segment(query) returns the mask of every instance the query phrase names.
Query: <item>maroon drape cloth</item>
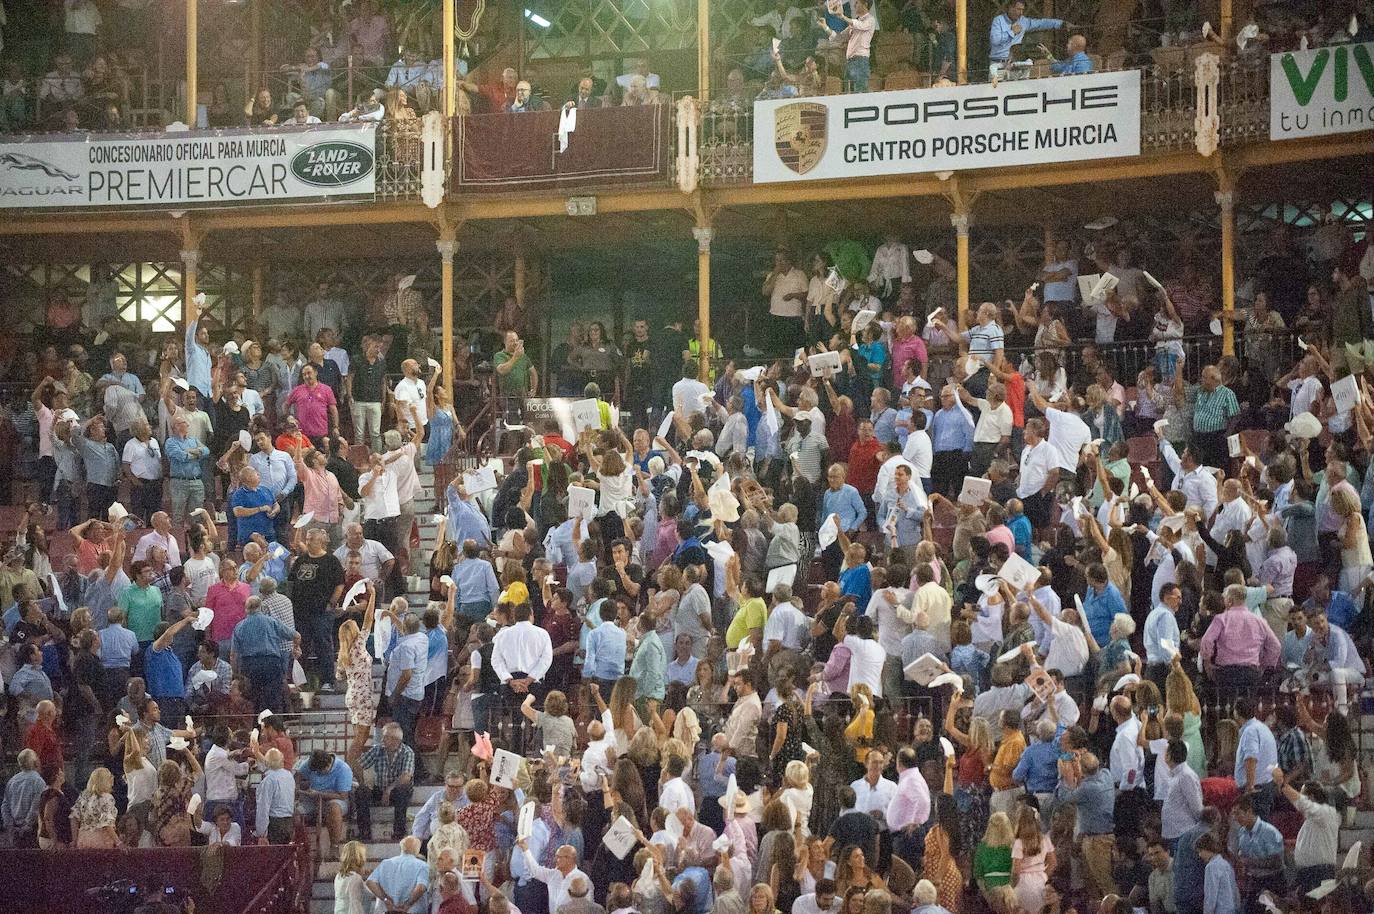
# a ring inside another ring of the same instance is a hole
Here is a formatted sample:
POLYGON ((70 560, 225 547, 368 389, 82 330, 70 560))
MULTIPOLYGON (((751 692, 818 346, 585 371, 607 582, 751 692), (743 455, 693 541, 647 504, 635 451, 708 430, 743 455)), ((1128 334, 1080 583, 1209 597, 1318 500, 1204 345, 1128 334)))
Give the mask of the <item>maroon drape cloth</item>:
POLYGON ((88 890, 124 880, 169 885, 189 893, 194 900, 197 914, 267 914, 293 911, 295 892, 300 889, 295 845, 225 848, 221 859, 218 851, 202 847, 122 850, 5 851, 0 873, 0 909, 9 914, 77 914, 107 910, 108 906, 98 904, 88 890))
POLYGON ((503 190, 544 190, 666 182, 671 146, 668 133, 670 122, 668 105, 641 106, 578 110, 575 131, 570 134, 567 151, 558 153, 559 111, 479 114, 458 118, 451 186, 456 193, 476 193, 503 190))

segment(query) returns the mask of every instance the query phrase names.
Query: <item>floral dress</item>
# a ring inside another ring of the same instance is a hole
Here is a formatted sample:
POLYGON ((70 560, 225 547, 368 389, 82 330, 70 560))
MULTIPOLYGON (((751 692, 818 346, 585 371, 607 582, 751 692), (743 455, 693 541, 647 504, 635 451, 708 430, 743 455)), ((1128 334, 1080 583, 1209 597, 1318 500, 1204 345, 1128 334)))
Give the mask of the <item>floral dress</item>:
POLYGON ((772 780, 776 789, 783 788, 783 778, 786 766, 792 760, 804 761, 803 742, 803 710, 794 700, 781 703, 774 713, 773 720, 774 728, 783 723, 787 724, 787 732, 779 751, 772 761, 772 780))
POLYGON ((77 839, 78 847, 111 847, 105 829, 116 825, 117 811, 113 796, 109 793, 99 794, 86 791, 81 794, 73 808, 72 816, 77 820, 79 828, 77 839))
POLYGON ((354 639, 350 650, 346 672, 346 689, 345 702, 350 723, 355 726, 371 727, 375 720, 377 704, 373 689, 372 668, 372 658, 364 643, 364 638, 360 637, 354 639))

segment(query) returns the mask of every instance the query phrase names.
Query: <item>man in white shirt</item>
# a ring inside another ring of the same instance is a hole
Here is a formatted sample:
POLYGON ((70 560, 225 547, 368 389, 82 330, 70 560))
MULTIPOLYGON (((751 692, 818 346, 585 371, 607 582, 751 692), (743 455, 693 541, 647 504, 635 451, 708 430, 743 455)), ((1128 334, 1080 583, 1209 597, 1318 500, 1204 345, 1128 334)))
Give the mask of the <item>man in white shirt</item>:
POLYGON ((150 532, 141 537, 136 545, 132 558, 135 562, 147 559, 151 550, 155 545, 165 549, 169 567, 175 567, 182 564, 179 543, 172 533, 170 516, 165 512, 159 511, 152 515, 151 523, 153 528, 150 532))
POLYGON ((1017 497, 1022 501, 1024 514, 1034 529, 1048 525, 1051 516, 1054 492, 1058 483, 1060 470, 1056 453, 1047 439, 1048 425, 1044 419, 1034 418, 1025 423, 1024 434, 1025 446, 1021 453, 1017 492, 1017 497))
POLYGON ((1138 744, 1140 721, 1132 712, 1131 699, 1124 695, 1119 695, 1111 700, 1110 711, 1116 726, 1115 735, 1110 753, 1110 764, 1113 780, 1120 791, 1135 790, 1144 786, 1143 770, 1144 766, 1143 752, 1138 744))
POLYGON ((380 454, 369 454, 370 469, 359 476, 359 492, 364 504, 364 515, 374 531, 388 530, 401 511, 397 488, 397 473, 387 467, 380 454))
POLYGON ((912 430, 908 435, 901 455, 902 459, 913 467, 913 474, 928 495, 931 491, 930 476, 933 457, 933 448, 929 434, 926 430, 926 414, 921 410, 913 408, 911 418, 912 430))
POLYGON ((1158 432, 1160 453, 1174 476, 1171 489, 1184 493, 1187 505, 1200 508, 1204 521, 1215 512, 1218 501, 1216 477, 1211 469, 1201 465, 1193 448, 1185 448, 1181 457, 1176 451, 1174 446, 1158 432))
POLYGON ((1058 670, 1066 678, 1080 675, 1087 663, 1089 655, 1086 638, 1080 626, 1078 614, 1075 608, 1066 608, 1059 617, 1051 615, 1044 605, 1032 595, 1030 599, 1033 610, 1049 628, 1053 636, 1052 642, 1044 657, 1043 665, 1048 670, 1058 670))
MULTIPOLYGON (((1225 544, 1232 530, 1244 532, 1248 529, 1253 516, 1253 512, 1243 497, 1240 481, 1236 479, 1227 479, 1221 488, 1221 505, 1212 524, 1210 534, 1219 544, 1225 544)), ((1209 553, 1208 559, 1209 565, 1215 565, 1215 556, 1209 553)))
POLYGON ((870 814, 875 811, 885 814, 888 807, 897 790, 897 783, 882 776, 887 760, 886 755, 880 750, 875 748, 870 751, 866 759, 864 776, 852 782, 850 786, 854 790, 856 798, 855 809, 860 812, 870 814))
POLYGON ((525 857, 525 861, 529 874, 547 885, 548 911, 557 912, 559 908, 570 900, 569 886, 576 880, 581 880, 590 886, 591 881, 584 872, 577 868, 577 851, 573 846, 564 844, 555 851, 555 866, 551 868, 540 865, 530 850, 525 839, 521 838, 516 843, 525 857))
POLYGON ((801 651, 811 620, 792 602, 792 589, 790 585, 779 584, 772 593, 775 603, 766 621, 763 632, 763 646, 765 659, 775 650, 801 651))
POLYGON ((553 656, 551 639, 547 631, 532 624, 532 611, 528 603, 522 603, 513 609, 514 624, 498 631, 493 641, 491 664, 502 683, 507 714, 516 722, 514 752, 523 753, 526 728, 518 725, 523 718, 517 708, 531 692, 538 695, 542 692, 542 681, 551 666, 553 656))
POLYGON ((1304 893, 1312 890, 1325 879, 1334 878, 1339 848, 1340 812, 1328 801, 1329 789, 1310 779, 1300 793, 1289 784, 1283 771, 1275 771, 1274 782, 1304 818, 1296 839, 1293 854, 1298 889, 1304 893))
POLYGON ((406 420, 407 424, 425 426, 428 421, 428 407, 425 381, 420 376, 420 368, 418 362, 412 359, 407 359, 402 364, 403 378, 395 385, 394 394, 399 414, 406 420))
POLYGON ((695 811, 696 803, 692 788, 682 779, 686 766, 686 760, 679 756, 670 754, 666 770, 670 778, 660 789, 658 805, 664 808, 671 817, 680 807, 695 811))
POLYGON ((687 418, 704 411, 704 399, 712 397, 712 389, 697 379, 697 369, 695 365, 685 364, 682 371, 682 378, 673 384, 671 394, 674 411, 687 418))
POLYGON ((362 524, 350 523, 345 530, 345 542, 333 551, 340 564, 346 566, 348 557, 351 552, 358 552, 361 559, 361 570, 364 577, 379 584, 385 581, 394 565, 395 558, 391 551, 380 542, 366 538, 362 524))
POLYGON ((731 676, 731 683, 735 688, 738 697, 723 728, 723 733, 732 755, 736 758, 757 758, 757 739, 758 727, 762 714, 762 704, 748 676, 731 676))
POLYGON ((887 654, 881 645, 874 639, 874 620, 868 616, 859 616, 854 624, 855 634, 847 634, 848 618, 856 613, 852 604, 848 604, 835 623, 832 633, 835 639, 851 651, 848 688, 851 693, 855 685, 862 683, 869 687, 875 699, 883 697, 882 673, 887 654))
POLYGON ((841 906, 841 900, 836 894, 836 887, 833 879, 823 878, 816 882, 815 892, 799 896, 793 904, 790 914, 839 914, 841 906))
POLYGON ((775 331, 772 337, 781 345, 790 345, 800 340, 803 328, 801 320, 808 290, 808 279, 805 273, 795 266, 792 253, 780 247, 775 253, 774 266, 766 278, 761 293, 769 299, 769 311, 775 331))

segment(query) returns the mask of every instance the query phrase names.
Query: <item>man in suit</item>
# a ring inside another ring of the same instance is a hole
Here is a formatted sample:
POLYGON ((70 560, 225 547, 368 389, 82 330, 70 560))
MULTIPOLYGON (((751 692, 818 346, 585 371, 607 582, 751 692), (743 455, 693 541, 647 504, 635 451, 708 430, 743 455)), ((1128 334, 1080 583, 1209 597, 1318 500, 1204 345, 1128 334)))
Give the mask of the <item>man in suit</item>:
POLYGON ((603 101, 601 97, 594 94, 595 90, 594 80, 589 76, 584 76, 578 81, 576 92, 570 103, 578 109, 602 107, 603 101))

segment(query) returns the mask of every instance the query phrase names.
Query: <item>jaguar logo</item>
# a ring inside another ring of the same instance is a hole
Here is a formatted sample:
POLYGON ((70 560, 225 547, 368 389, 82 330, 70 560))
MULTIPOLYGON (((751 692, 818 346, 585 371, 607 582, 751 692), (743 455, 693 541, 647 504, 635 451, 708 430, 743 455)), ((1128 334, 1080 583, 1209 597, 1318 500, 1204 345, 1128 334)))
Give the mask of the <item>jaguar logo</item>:
POLYGON ((808 102, 800 102, 779 107, 775 111, 775 148, 782 163, 797 174, 804 175, 818 165, 825 151, 827 138, 827 118, 828 108, 823 104, 808 102))
POLYGON ((78 181, 78 176, 57 167, 45 161, 17 152, 2 152, 0 156, 0 164, 14 170, 23 171, 40 171, 48 177, 70 181, 78 181))

